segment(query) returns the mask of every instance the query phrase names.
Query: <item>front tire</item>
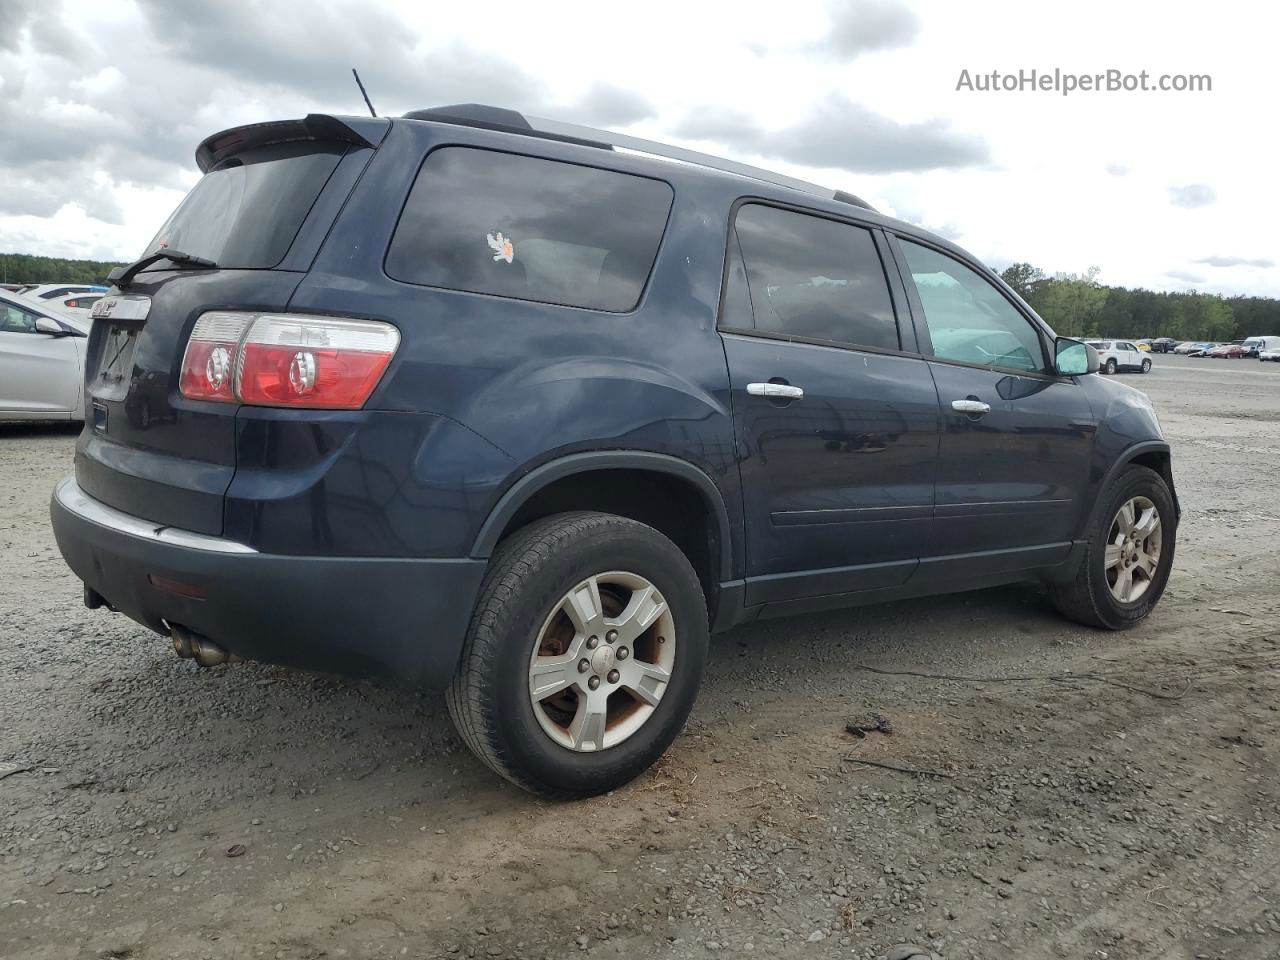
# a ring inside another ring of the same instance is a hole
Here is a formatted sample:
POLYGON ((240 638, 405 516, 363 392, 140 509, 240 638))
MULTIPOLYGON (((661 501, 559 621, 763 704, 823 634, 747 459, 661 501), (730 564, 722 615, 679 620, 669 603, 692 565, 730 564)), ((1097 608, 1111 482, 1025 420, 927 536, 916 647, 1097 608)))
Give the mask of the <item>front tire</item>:
POLYGON ((582 512, 557 515, 529 524, 501 544, 486 575, 446 703, 467 746, 494 771, 523 788, 551 798, 570 799, 599 794, 626 784, 650 766, 671 744, 685 724, 700 685, 707 653, 709 622, 701 585, 687 557, 667 538, 651 527, 615 515, 582 512))
POLYGON ((1144 374, 1148 374, 1152 367, 1152 361, 1149 359, 1143 359, 1141 367, 1141 372, 1144 374))
POLYGON ((1090 626, 1114 630, 1130 628, 1148 617, 1165 590, 1174 557, 1177 521, 1172 493, 1162 475, 1146 467, 1130 464, 1106 487, 1090 529, 1080 563, 1068 581, 1050 584, 1050 594, 1059 612, 1069 619, 1090 626))

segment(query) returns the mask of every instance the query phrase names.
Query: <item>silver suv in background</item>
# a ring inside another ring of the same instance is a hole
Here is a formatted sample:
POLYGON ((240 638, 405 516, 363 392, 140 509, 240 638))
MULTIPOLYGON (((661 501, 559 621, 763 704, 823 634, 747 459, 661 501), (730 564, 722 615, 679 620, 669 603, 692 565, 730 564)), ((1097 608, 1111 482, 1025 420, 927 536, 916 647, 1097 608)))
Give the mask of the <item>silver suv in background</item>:
POLYGON ((1120 370, 1138 371, 1145 374, 1151 370, 1152 360, 1148 353, 1140 350, 1134 342, 1118 340, 1090 340, 1086 342, 1096 350, 1099 356, 1100 369, 1107 374, 1114 374, 1120 370))

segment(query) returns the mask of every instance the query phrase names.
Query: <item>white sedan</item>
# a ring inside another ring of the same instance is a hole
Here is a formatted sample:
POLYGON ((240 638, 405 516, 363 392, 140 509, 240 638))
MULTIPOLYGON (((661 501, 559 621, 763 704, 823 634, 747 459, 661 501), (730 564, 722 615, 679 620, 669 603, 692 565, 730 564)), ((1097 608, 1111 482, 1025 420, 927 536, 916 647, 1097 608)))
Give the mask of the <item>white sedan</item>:
POLYGON ((35 420, 83 420, 83 372, 86 340, 90 321, 42 307, 24 297, 0 291, 0 421, 35 420))

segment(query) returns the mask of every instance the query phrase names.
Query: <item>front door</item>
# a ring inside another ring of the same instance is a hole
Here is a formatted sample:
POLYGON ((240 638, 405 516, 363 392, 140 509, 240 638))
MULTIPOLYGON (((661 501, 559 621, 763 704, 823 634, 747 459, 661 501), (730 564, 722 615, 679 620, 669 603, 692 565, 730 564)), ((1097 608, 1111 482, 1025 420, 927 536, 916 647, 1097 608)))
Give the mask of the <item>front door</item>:
POLYGON ((1038 328, 993 282, 949 253, 900 237, 896 243, 910 284, 913 311, 922 315, 916 330, 937 387, 943 422, 937 478, 934 540, 924 572, 943 576, 1047 565, 1065 557, 1079 526, 1096 423, 1090 404, 1076 379, 1053 374, 1046 340, 1038 328))
MULTIPOLYGON (((753 203, 740 206, 730 236, 729 271, 720 323, 728 365, 746 520, 747 604, 851 592, 899 584, 910 578, 930 538, 938 421, 936 392, 925 360, 905 355, 880 253, 871 229, 844 222, 753 203)), ((913 336, 904 316, 905 336, 913 336)))
POLYGON ((64 414, 70 416, 77 406, 81 376, 80 358, 84 340, 76 336, 55 336, 37 331, 36 325, 39 315, 7 300, 0 300, 0 411, 22 411, 41 416, 64 414))

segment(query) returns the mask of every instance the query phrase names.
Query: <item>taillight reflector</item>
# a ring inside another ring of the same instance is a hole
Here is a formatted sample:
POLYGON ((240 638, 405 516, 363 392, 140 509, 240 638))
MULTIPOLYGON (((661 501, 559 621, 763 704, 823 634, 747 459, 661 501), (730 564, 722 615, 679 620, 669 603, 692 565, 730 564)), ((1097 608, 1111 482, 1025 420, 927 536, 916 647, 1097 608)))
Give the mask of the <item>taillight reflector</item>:
POLYGON ((205 314, 195 324, 184 356, 180 381, 180 393, 190 398, 268 406, 356 410, 364 404, 376 386, 398 347, 399 331, 392 325, 383 322, 307 315, 216 313, 205 314))

